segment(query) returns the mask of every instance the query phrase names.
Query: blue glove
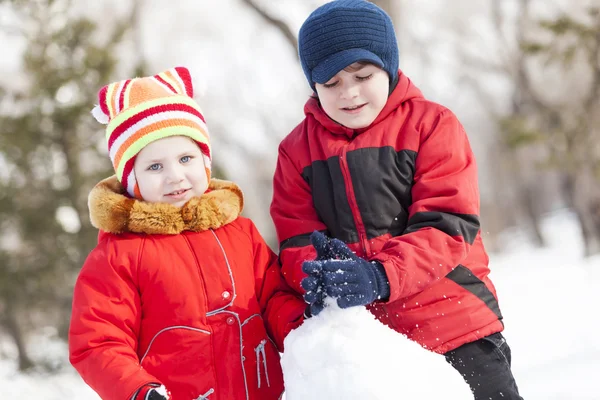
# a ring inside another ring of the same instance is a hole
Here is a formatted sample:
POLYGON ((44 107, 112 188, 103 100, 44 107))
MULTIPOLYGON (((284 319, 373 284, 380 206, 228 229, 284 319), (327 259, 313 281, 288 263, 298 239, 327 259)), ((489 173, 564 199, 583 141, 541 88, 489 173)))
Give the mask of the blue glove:
MULTIPOLYGON (((321 232, 319 231, 314 231, 310 236, 311 243, 316 251, 317 255, 315 260, 322 260, 335 259, 337 255, 331 245, 331 239, 321 232)), ((333 239, 334 240, 338 239, 333 239)))
MULTIPOLYGON (((376 300, 389 298, 390 293, 389 282, 383 266, 378 262, 369 262, 357 256, 349 249, 345 243, 336 238, 328 242, 330 252, 334 253, 335 258, 323 261, 319 260, 303 262, 303 271, 309 275, 301 283, 306 292, 305 300, 310 306, 309 312, 313 315, 317 315, 324 307, 323 300, 325 296, 337 298, 338 307, 343 308, 370 304, 376 300)), ((311 236, 311 242, 322 245, 320 238, 315 231, 311 236)))
MULTIPOLYGON (((303 279, 301 283, 306 292, 303 299, 308 303, 304 314, 305 318, 310 318, 311 316, 319 314, 325 308, 324 301, 325 293, 322 289, 322 285, 320 283, 320 278, 319 274, 309 274, 309 276, 303 279)), ((334 258, 335 254, 332 249, 330 243, 330 239, 322 233, 318 231, 314 231, 310 237, 311 243, 316 250, 317 256, 314 262, 318 262, 334 258)), ((304 268, 305 261, 303 264, 303 272, 308 273, 304 268)))
MULTIPOLYGON (((357 260, 331 260, 320 262, 306 262, 303 266, 303 270, 311 276, 318 277, 321 288, 319 294, 323 299, 323 292, 330 297, 337 298, 337 303, 340 308, 346 308, 370 304, 377 300, 389 298, 390 292, 389 283, 383 266, 377 262, 369 262, 362 259, 357 260)), ((305 297, 308 303, 311 300, 305 297)))

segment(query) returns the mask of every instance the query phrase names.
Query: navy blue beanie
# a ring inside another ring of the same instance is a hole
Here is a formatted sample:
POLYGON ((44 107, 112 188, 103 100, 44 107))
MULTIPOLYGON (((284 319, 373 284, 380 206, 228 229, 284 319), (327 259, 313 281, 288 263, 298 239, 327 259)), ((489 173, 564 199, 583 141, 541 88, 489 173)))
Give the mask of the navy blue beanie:
POLYGON ((326 83, 341 70, 354 63, 360 61, 368 62, 378 66, 388 73, 390 80, 390 91, 395 87, 398 78, 399 58, 397 41, 391 19, 381 8, 365 0, 334 0, 318 8, 310 14, 300 29, 299 36, 299 56, 302 67, 310 86, 315 90, 315 83, 326 83))

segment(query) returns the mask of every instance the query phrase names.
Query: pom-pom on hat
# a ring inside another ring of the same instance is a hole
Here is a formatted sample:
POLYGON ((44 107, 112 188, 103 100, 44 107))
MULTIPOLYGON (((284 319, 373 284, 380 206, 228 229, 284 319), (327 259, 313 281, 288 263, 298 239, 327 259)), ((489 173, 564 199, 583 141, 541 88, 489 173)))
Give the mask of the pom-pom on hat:
POLYGON ((193 97, 192 78, 187 68, 176 67, 153 76, 129 79, 109 84, 98 91, 99 103, 92 111, 93 116, 101 123, 106 124, 106 138, 109 154, 118 179, 131 197, 141 198, 134 171, 134 164, 137 154, 147 145, 157 140, 172 136, 186 136, 195 141, 201 150, 208 179, 210 180, 211 160, 211 151, 208 131, 202 111, 193 97))

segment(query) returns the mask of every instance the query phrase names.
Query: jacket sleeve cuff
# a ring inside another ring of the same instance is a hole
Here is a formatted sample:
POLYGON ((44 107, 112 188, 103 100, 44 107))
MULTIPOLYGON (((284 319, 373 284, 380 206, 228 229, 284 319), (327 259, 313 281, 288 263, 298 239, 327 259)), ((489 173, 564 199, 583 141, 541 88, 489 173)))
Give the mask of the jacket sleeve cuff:
POLYGON ((374 266, 373 270, 377 284, 378 292, 379 290, 378 300, 384 301, 388 301, 390 296, 390 285, 385 269, 382 264, 378 261, 371 261, 372 265, 374 266))
POLYGON ((134 394, 130 400, 167 400, 168 398, 162 395, 154 389, 161 387, 161 385, 157 383, 152 383, 145 385, 138 389, 134 394))

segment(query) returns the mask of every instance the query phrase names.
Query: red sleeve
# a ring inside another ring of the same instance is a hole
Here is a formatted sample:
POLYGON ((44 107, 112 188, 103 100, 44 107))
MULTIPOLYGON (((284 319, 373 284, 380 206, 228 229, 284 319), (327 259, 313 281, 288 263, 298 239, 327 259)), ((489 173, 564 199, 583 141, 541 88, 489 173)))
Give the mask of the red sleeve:
POLYGON ((375 255, 372 260, 380 261, 384 266, 390 282, 390 302, 421 292, 432 283, 446 275, 466 258, 473 242, 479 231, 479 196, 476 164, 466 133, 457 119, 450 111, 446 110, 439 115, 430 132, 422 137, 416 161, 412 197, 407 228, 403 235, 392 238, 384 246, 381 252, 375 255))
POLYGON ((300 295, 287 285, 282 275, 276 255, 268 246, 254 225, 250 222, 250 234, 253 245, 254 260, 258 299, 267 330, 281 352, 283 349, 283 342, 288 333, 302 323, 302 318, 306 305, 301 295, 300 295))
POLYGON ((130 399, 139 388, 150 383, 160 383, 157 379, 140 367, 138 356, 135 351, 140 327, 141 308, 140 297, 132 276, 131 266, 137 261, 123 258, 110 257, 114 252, 107 240, 101 243, 88 257, 75 284, 69 336, 69 345, 70 361, 88 385, 94 389, 104 400, 117 400, 130 399))
POLYGON ((310 234, 315 230, 326 232, 327 228, 319 218, 314 207, 310 186, 303 178, 300 169, 296 167, 285 150, 283 144, 279 146, 279 155, 273 183, 273 196, 270 211, 277 233, 280 246, 279 256, 283 275, 290 286, 299 293, 305 292, 299 284, 305 276, 301 269, 302 261, 315 259, 316 255, 314 248, 310 243, 310 234))

